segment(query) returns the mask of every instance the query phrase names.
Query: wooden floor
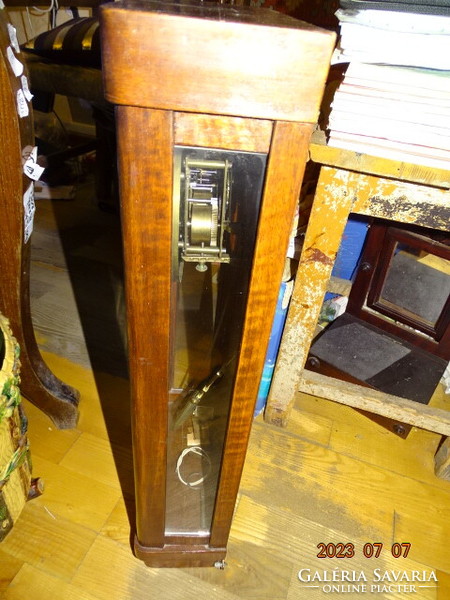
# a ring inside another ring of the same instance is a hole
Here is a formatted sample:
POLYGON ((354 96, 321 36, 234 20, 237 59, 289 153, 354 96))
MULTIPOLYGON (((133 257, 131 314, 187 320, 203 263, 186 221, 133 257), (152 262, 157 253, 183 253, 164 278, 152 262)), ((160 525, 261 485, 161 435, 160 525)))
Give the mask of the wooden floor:
MULTIPOLYGON (((416 591, 367 592, 367 597, 397 599, 448 600, 450 596, 450 482, 435 479, 432 459, 440 436, 414 429, 406 441, 395 437, 347 407, 299 394, 296 408, 286 431, 269 426, 259 419, 255 422, 232 530, 226 569, 148 569, 132 555, 130 541, 133 519, 133 485, 128 394, 123 329, 123 297, 121 284, 119 218, 99 212, 94 205, 92 186, 86 182, 73 202, 39 201, 33 244, 33 307, 37 336, 47 362, 57 375, 81 391, 80 422, 75 430, 57 432, 49 420, 26 401, 35 475, 46 479, 45 495, 28 503, 15 527, 0 547, 0 597, 10 600, 133 600, 242 599, 293 600, 325 597, 322 582, 302 583, 298 578, 299 569, 365 572, 369 591, 375 569, 411 574, 412 570, 436 574, 439 583, 415 583, 416 591), (317 559, 318 543, 354 543, 355 558, 317 559), (379 558, 364 558, 362 551, 367 542, 381 542, 384 546, 379 558), (409 557, 393 559, 390 548, 394 542, 410 542, 409 557)), ((439 393, 436 402, 450 408, 450 400, 439 393)), ((365 597, 361 592, 341 592, 344 597, 365 597)))

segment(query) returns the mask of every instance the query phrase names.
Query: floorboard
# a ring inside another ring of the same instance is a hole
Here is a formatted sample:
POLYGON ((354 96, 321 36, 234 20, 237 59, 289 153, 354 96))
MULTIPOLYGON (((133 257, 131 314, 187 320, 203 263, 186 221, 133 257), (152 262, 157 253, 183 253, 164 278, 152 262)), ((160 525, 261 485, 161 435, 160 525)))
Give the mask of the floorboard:
MULTIPOLYGON (((371 598, 395 600, 448 600, 450 596, 450 483, 434 477, 433 458, 440 436, 415 429, 403 441, 347 407, 300 394, 287 429, 273 428, 258 418, 254 424, 231 534, 226 569, 149 569, 133 556, 130 543, 133 527, 133 480, 127 372, 119 217, 101 212, 95 206, 92 183, 88 181, 78 189, 76 200, 62 202, 38 201, 32 256, 32 306, 37 337, 47 363, 61 379, 81 390, 80 418, 76 430, 58 431, 38 409, 25 400, 35 475, 43 475, 47 489, 43 496, 27 504, 18 522, 0 547, 0 598, 7 600, 41 599, 70 600, 236 600, 305 600, 325 597, 322 589, 298 580, 298 570, 347 570, 372 576, 373 570, 436 573, 439 583, 412 592, 381 590, 366 593, 371 598), (319 543, 354 543, 354 558, 317 558, 319 543), (384 543, 380 558, 364 558, 362 550, 367 541, 384 543), (409 557, 393 559, 390 548, 394 542, 411 542, 409 557)), ((439 392, 433 402, 450 409, 450 400, 439 392)), ((344 598, 364 597, 365 593, 346 591, 344 598)))

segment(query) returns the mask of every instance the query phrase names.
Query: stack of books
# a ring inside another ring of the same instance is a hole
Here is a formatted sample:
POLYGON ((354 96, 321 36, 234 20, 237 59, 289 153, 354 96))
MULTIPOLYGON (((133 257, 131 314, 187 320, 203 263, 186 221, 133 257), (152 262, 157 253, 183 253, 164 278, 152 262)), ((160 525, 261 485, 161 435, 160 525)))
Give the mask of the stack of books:
POLYGON ((387 10, 341 9, 336 12, 341 26, 340 44, 334 55, 334 62, 349 63, 346 73, 334 96, 328 123, 329 145, 401 161, 450 170, 450 15, 421 14, 387 10))

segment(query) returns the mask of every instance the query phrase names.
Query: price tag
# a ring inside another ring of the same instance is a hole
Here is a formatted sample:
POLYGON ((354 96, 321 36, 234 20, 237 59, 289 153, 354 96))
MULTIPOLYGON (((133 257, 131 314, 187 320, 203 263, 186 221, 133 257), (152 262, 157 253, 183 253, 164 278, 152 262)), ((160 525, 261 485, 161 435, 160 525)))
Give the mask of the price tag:
POLYGON ((24 194, 23 198, 24 214, 24 243, 26 244, 30 237, 33 230, 34 216, 36 208, 34 198, 34 184, 32 182, 24 194))
POLYGON ((25 98, 24 92, 20 88, 17 92, 17 107, 18 113, 21 118, 26 117, 29 115, 29 110, 27 102, 25 98))
POLYGON ((21 76, 23 72, 24 68, 22 63, 16 58, 12 49, 9 45, 6 52, 11 67, 15 76, 21 76))
POLYGON ((12 46, 16 52, 16 53, 20 53, 20 46, 18 41, 17 34, 15 27, 10 23, 7 23, 7 27, 10 40, 12 46))
POLYGON ((22 75, 21 79, 22 89, 25 97, 27 101, 31 101, 33 97, 33 95, 30 91, 27 78, 26 75, 22 75))
POLYGON ((37 147, 34 147, 25 163, 24 162, 23 169, 24 173, 32 180, 37 181, 41 178, 41 176, 45 169, 37 163, 37 147))

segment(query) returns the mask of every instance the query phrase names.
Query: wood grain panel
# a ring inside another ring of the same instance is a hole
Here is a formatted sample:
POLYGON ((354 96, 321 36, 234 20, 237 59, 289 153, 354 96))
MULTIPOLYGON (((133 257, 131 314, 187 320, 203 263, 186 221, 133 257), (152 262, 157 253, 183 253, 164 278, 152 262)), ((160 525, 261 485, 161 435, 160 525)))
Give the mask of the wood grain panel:
POLYGON ((222 6, 178 6, 167 3, 148 2, 144 4, 118 2, 101 7, 102 55, 107 99, 113 103, 201 113, 231 115, 266 119, 316 122, 325 78, 336 35, 268 9, 250 9, 222 6))
POLYGON ((278 122, 275 127, 266 175, 266 183, 260 216, 258 232, 240 355, 230 412, 215 510, 212 527, 210 545, 220 547, 226 545, 252 422, 252 417, 262 371, 289 239, 295 207, 299 196, 312 126, 305 124, 278 122))
POLYGON ((192 540, 187 540, 186 544, 179 545, 171 543, 161 548, 157 548, 143 547, 135 540, 134 548, 136 556, 145 562, 148 566, 157 568, 166 567, 212 567, 215 563, 224 560, 226 553, 226 548, 212 548, 207 545, 199 543, 192 543, 192 540))
POLYGON ((134 454, 136 482, 137 530, 139 541, 146 546, 163 546, 164 541, 166 466, 167 408, 169 350, 170 281, 171 269, 172 153, 172 113, 131 107, 119 107, 117 113, 119 132, 119 165, 125 263, 131 393, 133 409, 134 454))
POLYGON ((29 595, 31 588, 33 591, 33 600, 46 600, 49 598, 64 598, 64 600, 98 600, 98 597, 92 595, 88 592, 79 587, 74 586, 64 581, 57 577, 44 572, 40 569, 25 563, 9 588, 7 592, 7 600, 21 600, 29 595))
POLYGON ((197 146, 229 150, 268 153, 270 145, 273 125, 272 121, 210 115, 205 115, 190 113, 175 113, 175 145, 191 145, 194 139, 197 146))

